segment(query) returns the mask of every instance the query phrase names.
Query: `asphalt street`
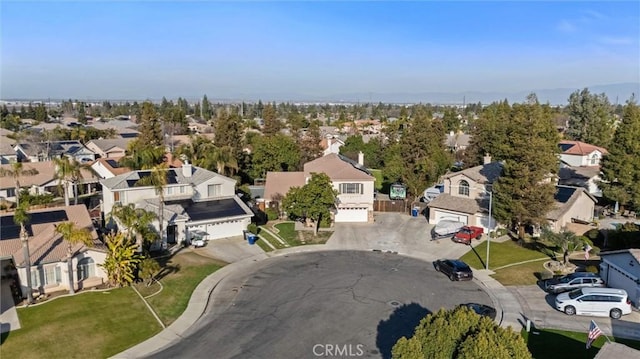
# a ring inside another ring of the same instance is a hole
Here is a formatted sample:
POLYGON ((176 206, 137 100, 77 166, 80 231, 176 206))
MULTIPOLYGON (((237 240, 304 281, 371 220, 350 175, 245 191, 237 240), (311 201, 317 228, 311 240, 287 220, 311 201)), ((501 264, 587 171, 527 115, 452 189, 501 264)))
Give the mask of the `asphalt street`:
POLYGON ((410 336, 421 318, 443 307, 449 309, 467 301, 493 305, 489 296, 474 282, 451 282, 443 275, 435 271, 431 263, 391 253, 356 251, 332 251, 293 254, 266 259, 224 278, 212 292, 210 302, 203 316, 183 334, 183 340, 151 356, 155 358, 276 358, 343 357, 346 351, 364 358, 388 358, 393 344, 402 336, 410 336))

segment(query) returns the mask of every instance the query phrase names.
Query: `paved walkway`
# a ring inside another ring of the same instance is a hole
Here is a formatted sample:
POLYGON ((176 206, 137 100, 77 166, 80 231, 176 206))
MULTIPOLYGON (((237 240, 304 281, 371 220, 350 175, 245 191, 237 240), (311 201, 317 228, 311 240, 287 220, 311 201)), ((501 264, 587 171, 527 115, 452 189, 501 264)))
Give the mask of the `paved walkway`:
POLYGON ((0 333, 4 333, 13 330, 20 329, 21 327, 14 301, 11 293, 10 284, 9 280, 2 280, 0 287, 0 305, 1 309, 0 316, 0 333))

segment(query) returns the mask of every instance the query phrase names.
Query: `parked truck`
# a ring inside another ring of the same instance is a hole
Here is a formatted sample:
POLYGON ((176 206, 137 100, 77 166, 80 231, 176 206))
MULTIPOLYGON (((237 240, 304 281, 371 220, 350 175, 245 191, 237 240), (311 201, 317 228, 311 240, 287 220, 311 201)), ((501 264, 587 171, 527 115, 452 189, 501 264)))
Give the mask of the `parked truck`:
POLYGON ((483 228, 474 226, 464 226, 458 231, 454 234, 452 240, 455 242, 470 245, 473 239, 480 239, 483 233, 483 228))

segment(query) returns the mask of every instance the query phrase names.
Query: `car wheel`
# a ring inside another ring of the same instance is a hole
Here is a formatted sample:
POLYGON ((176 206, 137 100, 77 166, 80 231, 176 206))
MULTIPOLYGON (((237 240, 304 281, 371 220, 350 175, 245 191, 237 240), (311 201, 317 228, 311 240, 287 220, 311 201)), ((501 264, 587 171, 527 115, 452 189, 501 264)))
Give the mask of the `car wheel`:
POLYGON ((455 281, 455 278, 454 274, 451 274, 449 277, 449 278, 451 281, 455 281))
POLYGON ((617 309, 612 309, 610 312, 610 317, 614 319, 619 319, 622 315, 622 314, 621 310, 617 309))
POLYGON ((568 315, 572 315, 576 314, 576 310, 575 307, 571 306, 566 306, 564 309, 564 313, 568 315))

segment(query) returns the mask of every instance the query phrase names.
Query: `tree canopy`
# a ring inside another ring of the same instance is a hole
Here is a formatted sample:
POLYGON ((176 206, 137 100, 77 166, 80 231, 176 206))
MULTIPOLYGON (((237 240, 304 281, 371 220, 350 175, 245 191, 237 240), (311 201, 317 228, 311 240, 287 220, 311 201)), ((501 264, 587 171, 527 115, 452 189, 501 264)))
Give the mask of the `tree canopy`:
POLYGON ((447 359, 452 358, 463 359, 526 358, 532 357, 523 338, 510 328, 504 330, 489 318, 480 316, 467 307, 459 307, 454 310, 448 310, 442 309, 435 313, 427 315, 416 328, 412 338, 401 337, 392 349, 392 358, 397 359, 440 359, 447 359))
POLYGON ((333 187, 330 178, 324 173, 311 173, 311 177, 305 186, 291 188, 283 200, 283 209, 291 219, 302 219, 306 221, 308 225, 314 224, 315 233, 317 234, 317 230, 320 223, 323 218, 330 218, 330 209, 335 207, 336 199, 338 193, 333 187))
POLYGON ((265 178, 267 171, 289 171, 296 170, 300 161, 300 154, 299 149, 292 137, 282 134, 278 134, 270 137, 262 136, 254 140, 254 147, 252 161, 252 166, 249 171, 253 178, 265 178))
POLYGON ((598 95, 592 94, 586 88, 580 91, 576 91, 570 95, 567 110, 569 114, 569 119, 568 128, 566 134, 571 139, 607 148, 611 142, 614 132, 613 119, 613 109, 607 97, 604 93, 598 95))

